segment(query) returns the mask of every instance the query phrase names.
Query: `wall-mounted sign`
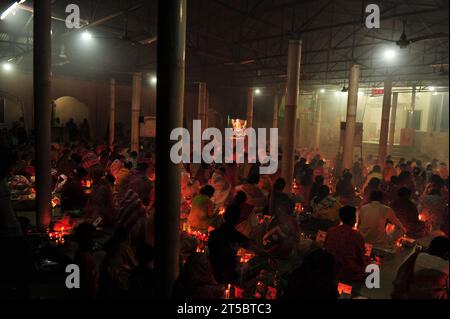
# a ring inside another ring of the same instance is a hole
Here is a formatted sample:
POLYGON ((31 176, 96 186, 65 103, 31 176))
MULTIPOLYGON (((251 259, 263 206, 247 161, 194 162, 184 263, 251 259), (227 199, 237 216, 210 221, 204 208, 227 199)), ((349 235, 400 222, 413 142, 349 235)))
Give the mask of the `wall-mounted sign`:
POLYGON ((372 89, 372 93, 371 96, 377 96, 384 95, 384 89, 372 89))

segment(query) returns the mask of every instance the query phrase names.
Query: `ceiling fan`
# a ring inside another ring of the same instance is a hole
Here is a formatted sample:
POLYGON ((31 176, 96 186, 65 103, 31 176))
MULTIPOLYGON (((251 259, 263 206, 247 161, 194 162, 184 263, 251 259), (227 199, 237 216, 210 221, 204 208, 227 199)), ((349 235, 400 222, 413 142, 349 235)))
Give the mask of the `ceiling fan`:
POLYGON ((434 70, 435 73, 437 68, 438 70, 437 72, 439 75, 448 76, 449 72, 448 66, 450 66, 447 64, 432 64, 434 65, 430 65, 434 70))
POLYGON ((125 16, 125 19, 124 32, 122 35, 118 36, 100 36, 96 35, 91 37, 103 39, 109 39, 122 41, 129 42, 131 45, 136 46, 142 46, 149 45, 157 41, 157 36, 152 35, 148 34, 138 35, 140 36, 132 37, 130 36, 128 30, 128 12, 125 16))
POLYGON ((433 39, 442 38, 448 38, 449 35, 445 33, 440 32, 418 37, 412 38, 408 38, 406 34, 406 20, 403 20, 403 31, 398 40, 394 40, 376 36, 370 35, 365 35, 366 37, 373 38, 385 41, 393 42, 401 48, 406 48, 412 43, 420 41, 433 39))
POLYGON ((224 65, 243 65, 250 64, 255 62, 255 59, 246 59, 248 60, 232 61, 224 62, 224 65))

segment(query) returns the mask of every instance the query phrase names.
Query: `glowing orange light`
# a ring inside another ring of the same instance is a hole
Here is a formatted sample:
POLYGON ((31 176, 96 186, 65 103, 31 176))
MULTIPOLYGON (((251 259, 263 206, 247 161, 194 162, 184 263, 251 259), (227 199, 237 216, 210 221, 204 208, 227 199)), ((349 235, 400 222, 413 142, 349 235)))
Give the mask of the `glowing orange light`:
POLYGON ((230 299, 231 284, 228 284, 227 288, 225 292, 225 299, 230 299))

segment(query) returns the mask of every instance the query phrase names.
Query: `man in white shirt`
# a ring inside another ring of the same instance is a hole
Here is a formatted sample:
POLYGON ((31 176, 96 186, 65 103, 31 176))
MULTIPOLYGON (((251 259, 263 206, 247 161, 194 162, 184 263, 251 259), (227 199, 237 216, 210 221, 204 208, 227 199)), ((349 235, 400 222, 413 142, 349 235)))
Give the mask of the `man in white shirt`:
POLYGON ((408 256, 399 268, 396 278, 393 283, 394 289, 391 295, 393 299, 448 299, 449 289, 449 260, 449 241, 447 237, 439 236, 432 240, 426 252, 415 252, 408 256))
POLYGON ((444 273, 448 276, 449 274, 449 268, 448 253, 449 255, 448 239, 443 236, 436 236, 431 242, 426 253, 422 253, 418 254, 413 272, 417 272, 423 269, 432 269, 444 273))
POLYGON ((372 191, 370 198, 370 203, 363 206, 360 210, 358 224, 358 228, 366 242, 378 247, 388 247, 392 245, 393 240, 386 232, 386 224, 389 222, 396 226, 400 230, 404 233, 407 231, 398 219, 391 208, 381 203, 382 197, 382 191, 372 191))

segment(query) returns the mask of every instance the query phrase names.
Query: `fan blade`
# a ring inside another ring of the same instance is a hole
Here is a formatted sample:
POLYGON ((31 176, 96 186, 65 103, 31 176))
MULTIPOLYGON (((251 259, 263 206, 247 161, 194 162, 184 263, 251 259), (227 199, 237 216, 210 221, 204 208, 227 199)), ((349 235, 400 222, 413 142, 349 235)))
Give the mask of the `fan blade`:
POLYGON ((149 45, 157 41, 157 36, 153 36, 151 37, 150 37, 143 39, 139 41, 138 42, 143 45, 149 45))
POLYGON ((370 35, 364 35, 365 37, 372 38, 384 41, 394 42, 395 44, 396 40, 393 40, 381 37, 370 35))
POLYGON ((437 33, 428 35, 425 36, 417 37, 410 39, 409 40, 410 43, 416 42, 418 41, 434 39, 443 38, 448 38, 449 35, 445 33, 437 33))
POLYGON ((252 63, 256 62, 255 61, 254 59, 250 59, 248 60, 244 60, 239 62, 240 65, 244 65, 252 63))

